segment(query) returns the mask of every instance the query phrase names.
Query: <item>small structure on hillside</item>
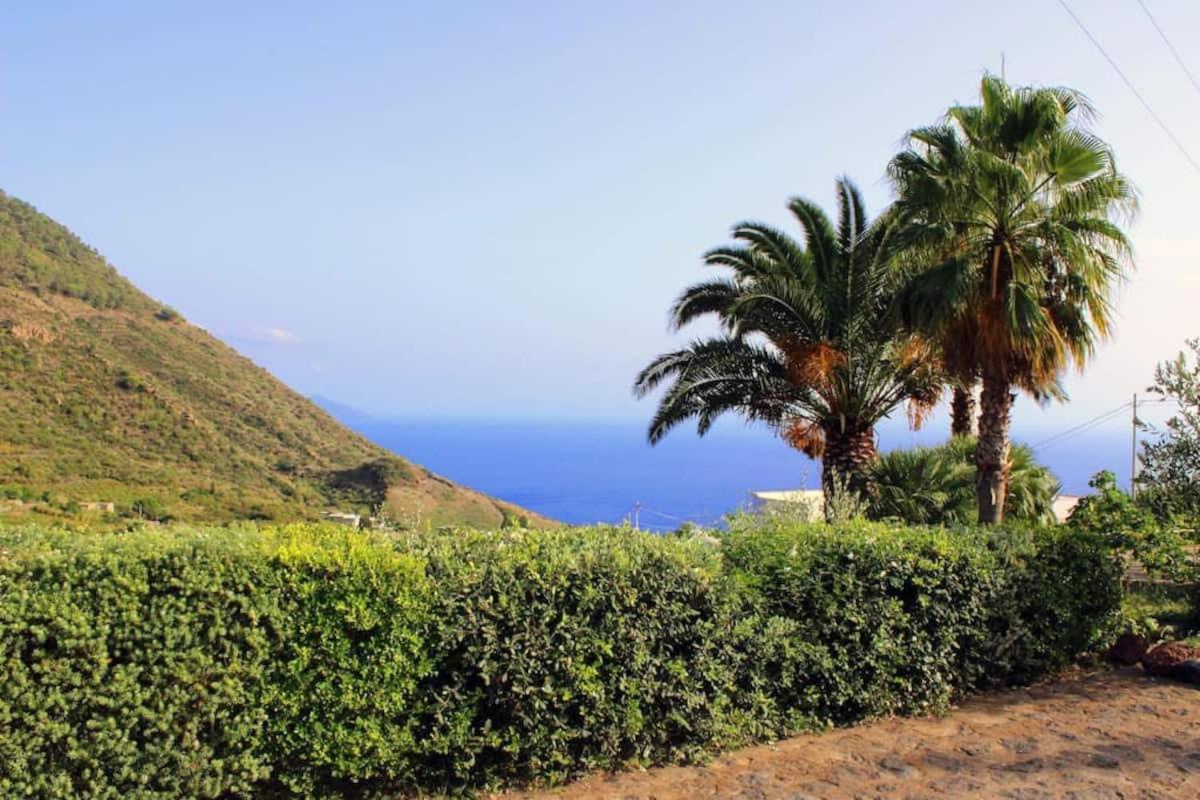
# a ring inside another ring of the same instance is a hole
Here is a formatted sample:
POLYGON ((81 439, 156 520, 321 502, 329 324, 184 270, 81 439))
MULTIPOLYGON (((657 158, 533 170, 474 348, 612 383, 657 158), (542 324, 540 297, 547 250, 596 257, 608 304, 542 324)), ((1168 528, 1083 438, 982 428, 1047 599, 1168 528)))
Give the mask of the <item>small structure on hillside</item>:
POLYGON ((82 510, 87 511, 110 513, 115 513, 116 507, 115 502, 103 501, 93 501, 79 504, 82 510))
POLYGON ((361 526, 361 515, 349 512, 338 512, 334 511, 323 514, 323 519, 333 523, 343 525, 357 529, 361 526))

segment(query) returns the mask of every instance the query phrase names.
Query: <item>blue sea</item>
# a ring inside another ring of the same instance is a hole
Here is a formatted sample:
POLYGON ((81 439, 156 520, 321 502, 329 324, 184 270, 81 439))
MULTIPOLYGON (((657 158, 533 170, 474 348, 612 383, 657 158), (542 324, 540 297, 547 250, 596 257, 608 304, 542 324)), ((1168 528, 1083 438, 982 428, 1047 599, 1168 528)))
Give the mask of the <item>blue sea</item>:
MULTIPOLYGON (((638 506, 640 527, 668 531, 686 520, 706 525, 718 522, 723 514, 747 505, 750 491, 819 487, 820 465, 786 446, 764 429, 721 422, 707 437, 699 438, 691 427, 679 427, 653 448, 646 443, 643 421, 538 421, 435 419, 375 420, 356 415, 340 415, 343 421, 377 443, 459 483, 568 523, 621 522, 638 506)), ((1130 450, 1128 436, 1115 429, 1059 441, 1038 450, 1039 458, 1053 469, 1067 494, 1086 494, 1088 479, 1099 469, 1112 469, 1122 481, 1128 481, 1130 450)), ((880 449, 935 443, 944 434, 929 427, 917 435, 897 424, 880 428, 880 449)), ((1033 444, 1053 434, 1023 436, 1017 429, 1015 439, 1033 444)))

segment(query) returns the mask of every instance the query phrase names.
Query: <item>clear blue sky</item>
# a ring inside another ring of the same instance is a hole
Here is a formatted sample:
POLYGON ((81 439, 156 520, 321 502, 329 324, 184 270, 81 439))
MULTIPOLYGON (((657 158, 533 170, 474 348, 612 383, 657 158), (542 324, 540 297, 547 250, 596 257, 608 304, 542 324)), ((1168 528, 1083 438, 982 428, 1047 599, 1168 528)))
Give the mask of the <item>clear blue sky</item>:
MULTIPOLYGON (((726 2, 364 3, 25 3, 7 11, 0 32, 0 186, 68 224, 135 282, 307 393, 319 393, 373 412, 491 416, 633 416, 651 413, 629 397, 630 379, 649 358, 683 340, 666 332, 666 306, 683 286, 704 276, 697 257, 743 218, 786 224, 786 197, 802 193, 829 205, 834 178, 846 172, 860 182, 876 210, 888 199, 882 169, 907 128, 933 121, 950 102, 971 100, 984 69, 998 70, 1003 51, 1010 81, 1069 84, 1090 94, 1103 114, 1098 127, 1143 192, 1143 216, 1133 229, 1141 270, 1123 293, 1119 336, 1084 378, 1071 378, 1074 403, 1062 409, 1017 408, 1020 419, 1053 428, 1115 406, 1148 383, 1153 362, 1177 352, 1185 336, 1200 335, 1200 231, 1195 223, 1200 176, 1173 147, 1055 0, 995 2, 726 2)), ((1182 140, 1200 157, 1200 96, 1173 60, 1134 0, 1072 0, 1072 5, 1182 140)), ((1150 0, 1149 5, 1194 69, 1200 73, 1200 5, 1191 0, 1150 0)))

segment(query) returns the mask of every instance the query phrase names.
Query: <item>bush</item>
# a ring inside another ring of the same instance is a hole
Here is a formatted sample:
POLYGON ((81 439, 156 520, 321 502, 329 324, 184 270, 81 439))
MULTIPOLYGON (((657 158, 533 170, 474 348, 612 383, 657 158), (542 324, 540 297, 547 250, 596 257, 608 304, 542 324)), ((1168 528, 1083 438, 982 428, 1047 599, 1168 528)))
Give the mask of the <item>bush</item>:
POLYGON ((411 723, 402 713, 426 664, 418 637, 425 618, 426 582, 419 562, 361 534, 342 529, 296 530, 141 533, 96 537, 26 531, 0 538, 0 654, 5 680, 0 683, 0 796, 153 798, 255 796, 271 785, 315 795, 356 781, 390 779, 406 766, 402 755, 412 750, 411 723))
POLYGON ((1153 577, 1183 583, 1193 582, 1197 576, 1197 566, 1190 557, 1180 531, 1169 521, 1164 525, 1152 509, 1142 502, 1143 496, 1134 501, 1130 495, 1118 487, 1115 476, 1110 471, 1100 471, 1088 482, 1094 493, 1083 497, 1072 511, 1067 524, 1074 528, 1093 532, 1103 537, 1111 548, 1129 553, 1153 577))
POLYGON ((146 391, 146 385, 142 378, 131 371, 127 369, 122 368, 118 374, 116 385, 120 388, 130 392, 142 392, 146 391))
POLYGON ((441 621, 434 645, 438 667, 425 687, 432 703, 423 737, 431 775, 449 786, 470 781, 559 779, 582 769, 615 767, 632 760, 675 761, 696 756, 702 747, 731 737, 725 726, 727 669, 713 651, 734 611, 721 584, 716 553, 700 544, 665 539, 625 529, 483 533, 418 536, 413 547, 428 560, 430 576, 441 590, 436 617, 441 621))
POLYGON ((29 532, 4 545, 0 562, 0 659, 5 677, 0 686, 0 795, 14 797, 210 797, 225 793, 249 794, 270 769, 256 745, 268 720, 260 689, 270 657, 269 633, 256 617, 273 612, 253 587, 264 582, 263 565, 246 554, 248 543, 236 537, 196 538, 175 542, 144 536, 58 538, 29 532))
POLYGON ((730 532, 727 548, 733 576, 750 587, 762 614, 796 621, 798 637, 824 651, 820 672, 809 676, 822 687, 804 715, 839 724, 878 714, 916 712, 940 707, 958 693, 999 684, 1028 682, 1063 666, 1105 634, 1120 608, 1120 566, 1102 540, 1091 534, 1067 531, 896 529, 872 522, 835 529, 824 526, 762 526, 730 532))
POLYGON ((1104 630, 1119 603, 1119 571, 1100 540, 1086 532, 953 532, 894 528, 860 521, 837 528, 742 516, 719 541, 707 536, 656 537, 626 529, 375 534, 324 526, 202 531, 173 528, 98 537, 21 530, 0 535, 0 795, 42 797, 361 796, 412 789, 430 791, 562 779, 582 770, 692 760, 711 749, 832 723, 939 708, 963 692, 990 685, 1032 680, 1067 662, 1104 630))
MULTIPOLYGON (((976 518, 976 496, 974 458, 975 438, 957 437, 942 445, 892 451, 881 455, 872 468, 871 481, 874 490, 869 516, 874 519, 897 519, 911 524, 958 525, 973 523, 976 518)), ((1055 524, 1053 501, 1060 490, 1060 483, 1047 468, 1037 462, 1031 449, 1023 445, 1015 445, 1011 450, 1008 494, 1005 507, 1006 520, 1023 524, 1055 524)))
POLYGON ((433 597, 420 560, 399 552, 377 536, 321 526, 293 526, 268 534, 267 543, 273 578, 270 589, 287 615, 284 635, 278 637, 268 673, 264 704, 272 711, 265 738, 278 782, 297 793, 307 794, 347 785, 391 784, 411 780, 416 719, 412 713, 418 682, 432 668, 424 636, 433 597))

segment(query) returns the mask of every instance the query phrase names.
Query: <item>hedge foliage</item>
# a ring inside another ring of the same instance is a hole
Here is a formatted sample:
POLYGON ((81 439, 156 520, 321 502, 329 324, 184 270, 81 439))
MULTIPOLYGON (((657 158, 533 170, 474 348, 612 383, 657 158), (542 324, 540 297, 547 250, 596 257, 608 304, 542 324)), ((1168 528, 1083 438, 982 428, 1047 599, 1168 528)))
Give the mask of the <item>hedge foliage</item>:
POLYGON ((101 537, 21 529, 0 534, 0 796, 102 798, 367 796, 411 789, 438 791, 529 781, 556 781, 586 769, 690 760, 711 749, 876 715, 939 709, 957 695, 990 685, 1030 681, 1066 663, 1103 633, 1120 605, 1119 568, 1097 537, 1079 531, 991 532, 897 529, 864 523, 832 528, 763 521, 737 523, 718 540, 651 536, 626 529, 370 534, 319 526, 198 530, 172 528, 101 537))

